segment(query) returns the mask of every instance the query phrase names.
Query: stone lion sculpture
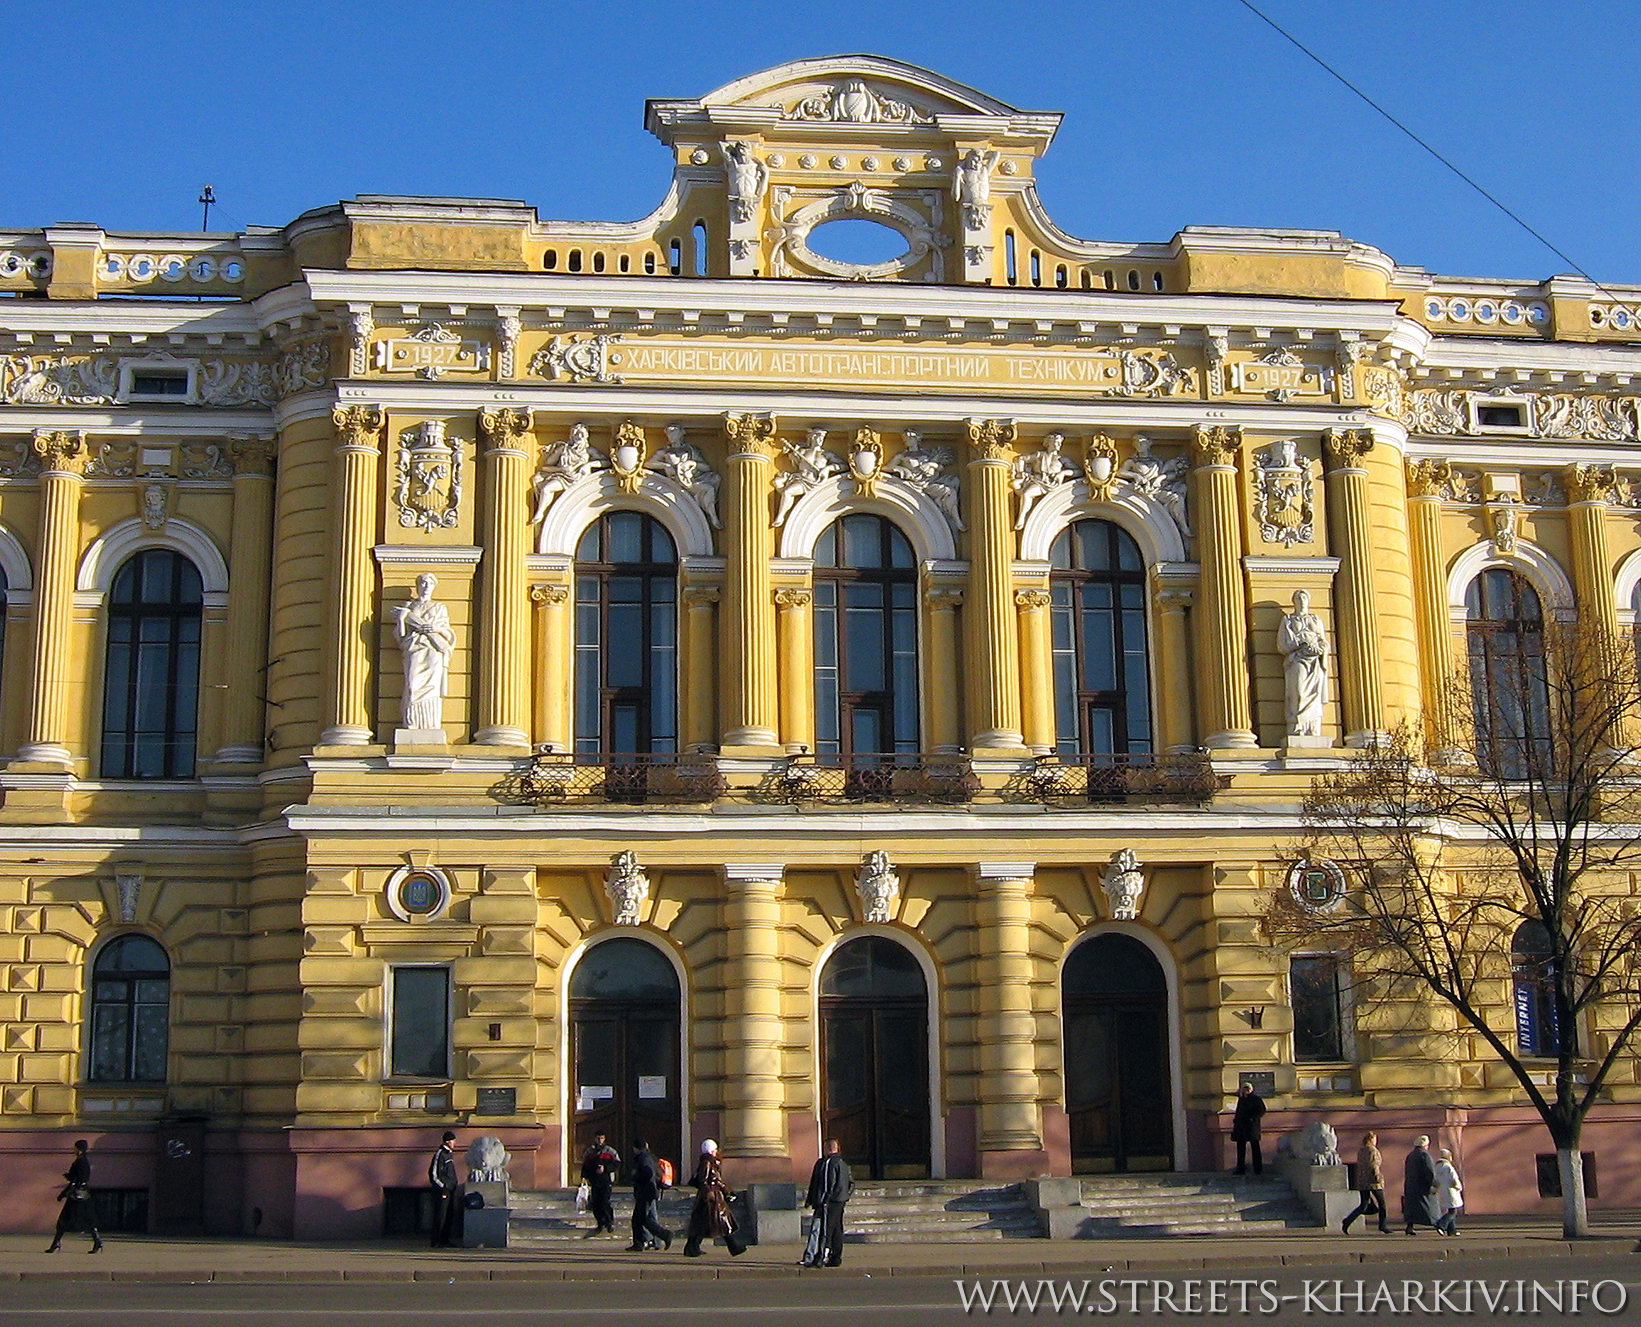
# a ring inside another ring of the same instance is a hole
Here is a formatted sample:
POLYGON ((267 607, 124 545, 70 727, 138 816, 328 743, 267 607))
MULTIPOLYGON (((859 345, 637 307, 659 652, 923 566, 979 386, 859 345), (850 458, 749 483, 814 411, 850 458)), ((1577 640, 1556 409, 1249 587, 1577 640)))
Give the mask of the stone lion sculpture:
POLYGON ((507 1182, 510 1156, 500 1138, 495 1136, 481 1136, 472 1142, 466 1152, 469 1182, 507 1182))
POLYGON ((1337 1135, 1333 1127, 1325 1122, 1316 1121, 1304 1126, 1294 1150, 1296 1155, 1313 1165, 1336 1166, 1344 1164, 1337 1150, 1337 1135))

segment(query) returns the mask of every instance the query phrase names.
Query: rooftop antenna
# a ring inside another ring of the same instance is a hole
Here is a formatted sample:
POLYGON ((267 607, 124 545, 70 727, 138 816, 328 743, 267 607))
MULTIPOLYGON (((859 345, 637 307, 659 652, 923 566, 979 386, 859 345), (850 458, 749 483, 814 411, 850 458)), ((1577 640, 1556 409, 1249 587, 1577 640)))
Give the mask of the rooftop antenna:
POLYGON ((197 201, 202 204, 202 231, 209 231, 209 215, 211 207, 216 201, 212 185, 206 184, 203 188, 202 192, 197 201))

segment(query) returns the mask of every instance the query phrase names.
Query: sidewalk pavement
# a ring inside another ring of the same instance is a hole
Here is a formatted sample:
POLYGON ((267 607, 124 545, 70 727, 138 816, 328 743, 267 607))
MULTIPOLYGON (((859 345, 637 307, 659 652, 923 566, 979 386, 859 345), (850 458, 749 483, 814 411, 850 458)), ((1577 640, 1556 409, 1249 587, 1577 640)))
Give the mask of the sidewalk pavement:
POLYGON ((0 1236, 0 1281, 135 1281, 160 1283, 526 1280, 624 1281, 847 1276, 1077 1276, 1205 1270, 1222 1274, 1245 1274, 1280 1266, 1486 1260, 1562 1255, 1577 1257, 1641 1253, 1641 1212, 1599 1217, 1591 1239, 1571 1242, 1562 1239, 1559 1223, 1543 1219, 1473 1218, 1454 1239, 1423 1229, 1415 1236, 1314 1229, 1295 1229, 1282 1236, 1202 1236, 1064 1241, 1008 1239, 984 1244, 917 1243, 848 1245, 842 1268, 808 1271, 796 1267, 801 1245, 754 1246, 738 1260, 716 1245, 701 1259, 684 1259, 680 1245, 667 1253, 629 1254, 619 1239, 502 1250, 436 1250, 404 1240, 341 1243, 109 1235, 104 1252, 90 1257, 86 1238, 70 1235, 57 1255, 43 1253, 50 1236, 0 1236))

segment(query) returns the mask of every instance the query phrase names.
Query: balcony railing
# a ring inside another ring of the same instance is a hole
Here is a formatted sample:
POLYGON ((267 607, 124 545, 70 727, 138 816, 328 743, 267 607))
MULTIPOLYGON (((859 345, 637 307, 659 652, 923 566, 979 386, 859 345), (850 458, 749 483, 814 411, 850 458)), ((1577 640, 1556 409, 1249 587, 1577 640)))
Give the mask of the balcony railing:
POLYGON ((961 805, 976 799, 982 789, 965 756, 955 754, 902 753, 873 755, 817 755, 789 756, 783 767, 771 772, 751 791, 752 800, 780 804, 851 805, 877 803, 900 805, 924 804, 961 805))
POLYGON ((578 753, 537 755, 516 779, 518 800, 540 806, 593 802, 631 804, 701 804, 715 802, 726 789, 714 756, 691 753, 578 753))
POLYGON ((1033 769, 1014 777, 1003 787, 1001 800, 1019 803, 1040 803, 1052 806, 1194 804, 1210 801, 1214 793, 1229 784, 1229 777, 1215 774, 1206 753, 1195 752, 1178 754, 1132 753, 1058 753, 1038 758, 1033 769))

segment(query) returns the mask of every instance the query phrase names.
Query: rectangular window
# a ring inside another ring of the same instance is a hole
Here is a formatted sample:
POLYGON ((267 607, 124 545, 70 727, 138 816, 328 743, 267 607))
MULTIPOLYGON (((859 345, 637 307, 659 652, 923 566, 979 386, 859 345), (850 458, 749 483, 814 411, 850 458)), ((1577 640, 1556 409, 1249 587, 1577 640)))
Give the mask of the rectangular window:
POLYGON ((1344 996, 1345 972, 1343 961, 1336 955, 1302 955, 1291 958, 1289 983, 1294 1022, 1294 1053, 1297 1062, 1338 1062, 1346 1059, 1346 1009, 1344 996))
POLYGON ((391 1077, 448 1078, 450 1071, 450 973, 446 967, 404 967, 391 969, 390 1073, 391 1077))

